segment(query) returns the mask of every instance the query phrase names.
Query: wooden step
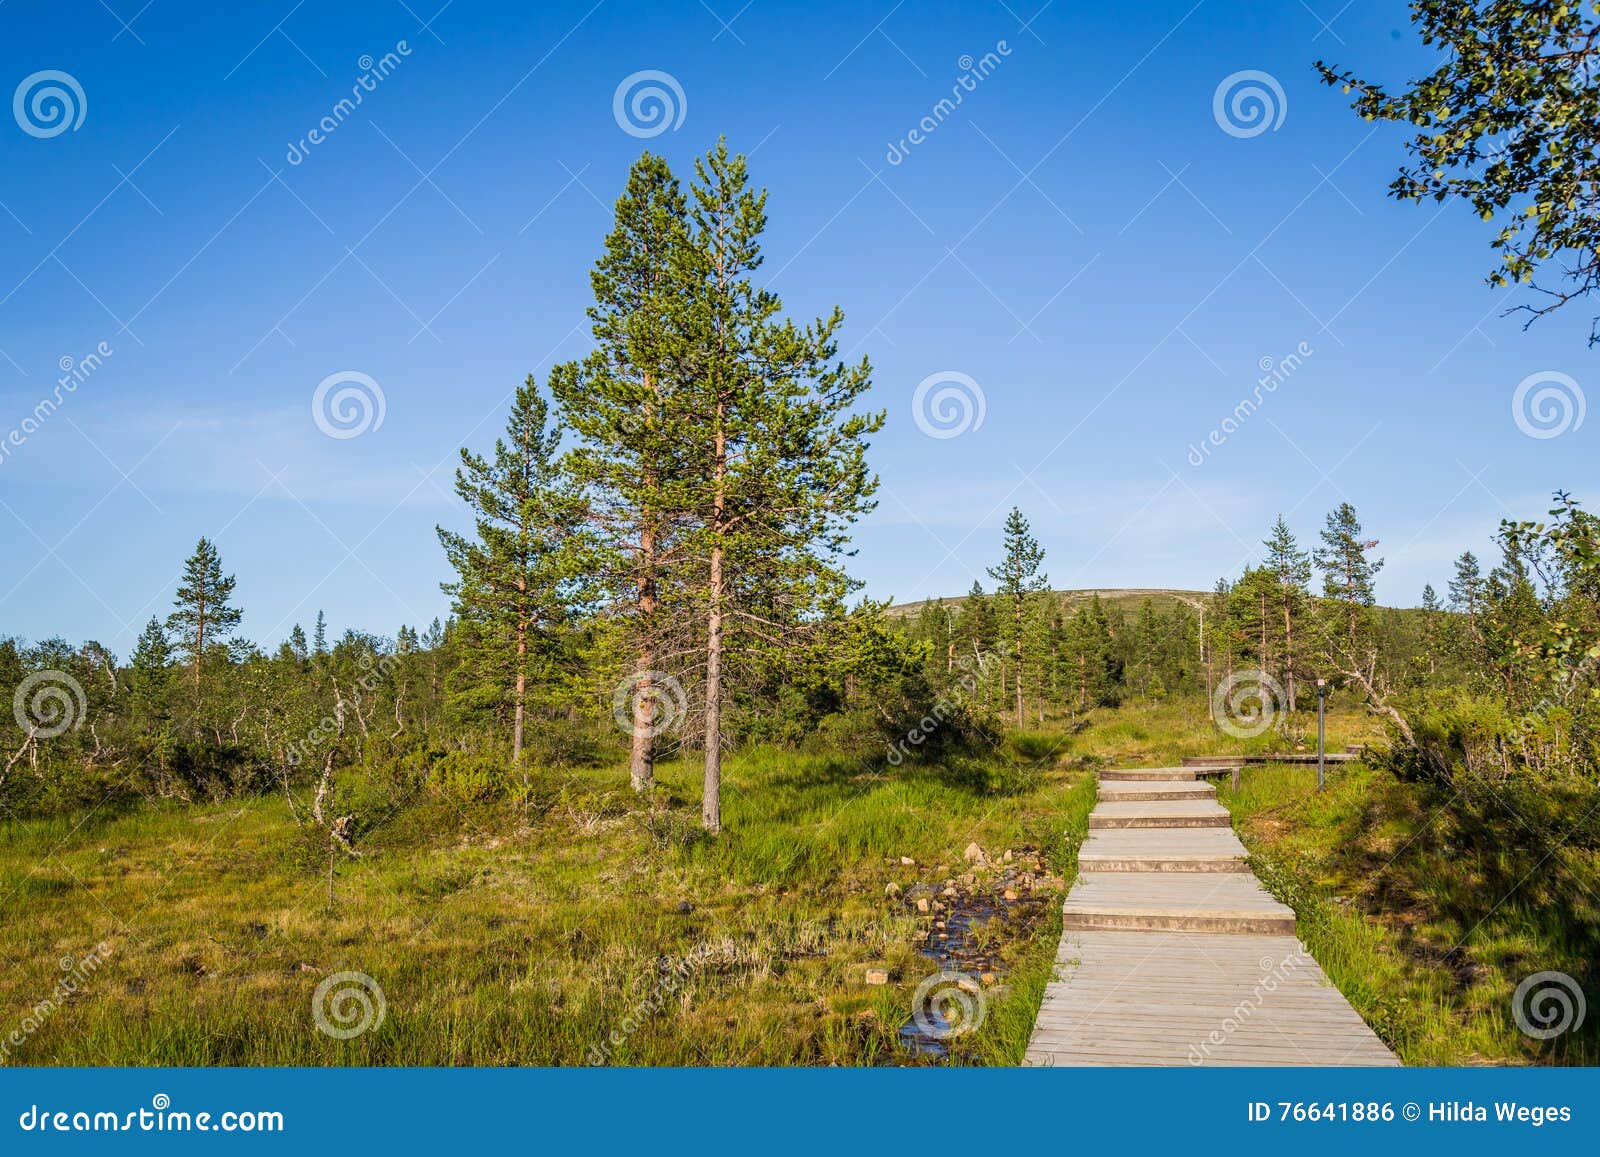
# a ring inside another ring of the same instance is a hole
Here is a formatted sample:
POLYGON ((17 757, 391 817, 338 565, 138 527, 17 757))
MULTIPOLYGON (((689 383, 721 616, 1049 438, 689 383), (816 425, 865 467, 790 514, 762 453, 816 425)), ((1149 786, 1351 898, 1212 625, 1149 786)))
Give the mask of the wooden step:
POLYGON ((1103 770, 1097 774, 1101 782, 1177 781, 1192 781, 1196 778, 1193 768, 1173 767, 1162 768, 1131 768, 1103 770))
POLYGON ((1058 978, 1046 988, 1025 1065, 1394 1065, 1399 1062, 1363 1022, 1292 936, 1084 931, 1064 934, 1058 953, 1058 978))
POLYGON ((1246 851, 1231 829, 1194 828, 1124 829, 1092 831, 1078 852, 1079 873, 1100 872, 1190 872, 1194 873, 1247 872, 1246 851))
POLYGON ((1230 826, 1230 814, 1221 805, 1206 799, 1183 799, 1100 802, 1091 813, 1088 822, 1089 829, 1160 828, 1225 828, 1230 826))
POLYGON ((1101 802, 1192 800, 1215 801, 1216 789, 1213 785, 1200 782, 1124 781, 1100 783, 1098 797, 1101 802))
POLYGON ((1293 911, 1270 896, 1249 872, 1090 872, 1082 873, 1063 905, 1064 928, 1082 931, 1176 931, 1293 934, 1295 920, 1293 911))

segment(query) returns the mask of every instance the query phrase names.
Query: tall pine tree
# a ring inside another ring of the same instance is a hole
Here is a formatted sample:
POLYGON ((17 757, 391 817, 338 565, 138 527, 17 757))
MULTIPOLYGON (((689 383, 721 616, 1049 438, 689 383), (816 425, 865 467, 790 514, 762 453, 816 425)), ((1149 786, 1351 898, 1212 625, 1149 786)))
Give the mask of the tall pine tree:
POLYGON ((656 680, 663 637, 662 586, 677 557, 673 512, 683 466, 677 454, 682 417, 673 407, 689 364, 682 316, 691 298, 687 205, 679 184, 663 159, 646 152, 635 162, 614 211, 614 224, 590 279, 596 302, 588 311, 598 349, 580 363, 557 368, 549 383, 564 420, 580 439, 563 466, 588 497, 597 576, 612 595, 611 620, 624 628, 633 654, 631 781, 635 790, 647 791, 654 783, 656 680))
POLYGON ((780 659, 790 637, 825 612, 839 612, 851 585, 837 559, 848 550, 848 526, 870 509, 877 482, 865 463, 866 437, 883 426, 884 414, 851 412, 870 384, 870 365, 836 363, 840 308, 802 328, 781 317, 780 298, 753 281, 762 260, 760 240, 766 224, 766 194, 749 186, 746 160, 719 142, 697 165, 690 212, 693 285, 686 354, 692 366, 676 410, 688 419, 672 427, 683 440, 678 458, 688 466, 681 488, 669 493, 694 553, 689 595, 699 610, 705 652, 703 826, 719 831, 726 663, 746 651, 780 659))
POLYGON ((560 642, 556 633, 566 616, 571 568, 569 547, 577 513, 576 499, 558 471, 557 456, 562 433, 531 375, 516 392, 504 437, 497 439, 492 457, 486 458, 463 448, 455 482, 456 493, 475 514, 475 538, 437 528, 442 547, 458 578, 442 587, 452 597, 458 621, 471 626, 479 675, 498 687, 511 706, 513 762, 521 766, 530 679, 548 675, 553 655, 560 642))

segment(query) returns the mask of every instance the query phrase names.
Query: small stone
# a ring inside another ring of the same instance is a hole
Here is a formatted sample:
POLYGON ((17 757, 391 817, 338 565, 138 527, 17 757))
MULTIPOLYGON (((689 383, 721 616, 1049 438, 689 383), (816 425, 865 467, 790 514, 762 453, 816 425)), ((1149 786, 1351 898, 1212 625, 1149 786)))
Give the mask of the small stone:
POLYGON ((1003 860, 1008 863, 1013 862, 1013 854, 1012 850, 1008 849, 1004 853, 1003 860))
POLYGON ((980 980, 984 986, 991 986, 995 983, 997 978, 995 974, 991 972, 986 971, 980 974, 980 980))
POLYGON ((956 897, 958 894, 957 890, 952 886, 950 886, 945 888, 941 894, 946 897, 956 897))
POLYGON ((868 969, 865 974, 865 980, 868 985, 882 986, 888 983, 889 977, 887 971, 880 969, 868 969))
POLYGON ((930 910, 930 901, 925 897, 919 897, 916 901, 916 907, 919 913, 927 914, 930 910))
POLYGON ((1006 889, 1002 897, 1007 901, 1014 901, 1018 899, 1018 893, 1012 889, 1006 889))
POLYGON ((901 893, 901 889, 898 883, 891 882, 886 885, 885 892, 886 896, 891 898, 898 897, 901 893))
POLYGON ((675 910, 678 915, 689 915, 694 911, 693 907, 688 901, 681 901, 676 905, 675 910))
POLYGON ((936 934, 937 939, 942 940, 946 940, 949 938, 948 933, 944 932, 940 932, 936 934))
POLYGON ((900 856, 900 863, 904 866, 915 866, 915 861, 912 857, 904 856, 900 856))
POLYGON ((964 976, 957 980, 957 985, 960 990, 975 994, 979 992, 979 985, 968 977, 964 976))
POLYGON ((943 930, 947 928, 947 923, 943 920, 937 920, 934 925, 936 929, 943 930))
POLYGON ((973 842, 968 845, 964 851, 963 857, 968 863, 977 864, 981 864, 986 862, 985 854, 980 846, 973 842))

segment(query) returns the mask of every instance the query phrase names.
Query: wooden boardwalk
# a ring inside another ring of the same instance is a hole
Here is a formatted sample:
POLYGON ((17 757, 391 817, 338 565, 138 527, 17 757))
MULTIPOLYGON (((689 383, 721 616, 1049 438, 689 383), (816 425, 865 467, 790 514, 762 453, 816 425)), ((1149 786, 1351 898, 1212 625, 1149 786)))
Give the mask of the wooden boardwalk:
POLYGON ((1265 892, 1245 862, 1245 853, 1211 787, 1189 767, 1109 771, 1101 774, 1099 796, 1080 855, 1078 880, 1064 903, 1064 933, 1057 956, 1057 976, 1046 990, 1024 1063, 1037 1066, 1134 1065, 1398 1065, 1398 1060, 1369 1029, 1294 937, 1294 913, 1265 892))

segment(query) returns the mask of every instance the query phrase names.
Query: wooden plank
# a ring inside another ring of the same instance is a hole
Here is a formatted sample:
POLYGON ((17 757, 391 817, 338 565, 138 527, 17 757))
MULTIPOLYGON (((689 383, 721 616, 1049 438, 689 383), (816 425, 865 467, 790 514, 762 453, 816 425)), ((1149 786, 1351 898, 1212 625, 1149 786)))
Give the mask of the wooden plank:
POLYGON ((1295 914, 1265 891, 1243 863, 1245 850, 1230 828, 1192 826, 1221 812, 1210 785, 1130 778, 1102 782, 1089 837, 1079 851, 1080 875, 1062 908, 1066 929, 1057 950, 1058 972, 1046 989, 1024 1063, 1031 1065, 1392 1065, 1399 1063, 1291 935, 1295 914), (1201 864, 1239 870, 1185 870, 1201 864), (1105 826, 1118 821, 1142 826, 1105 826), (1140 870, 1095 870, 1121 866, 1140 870))

